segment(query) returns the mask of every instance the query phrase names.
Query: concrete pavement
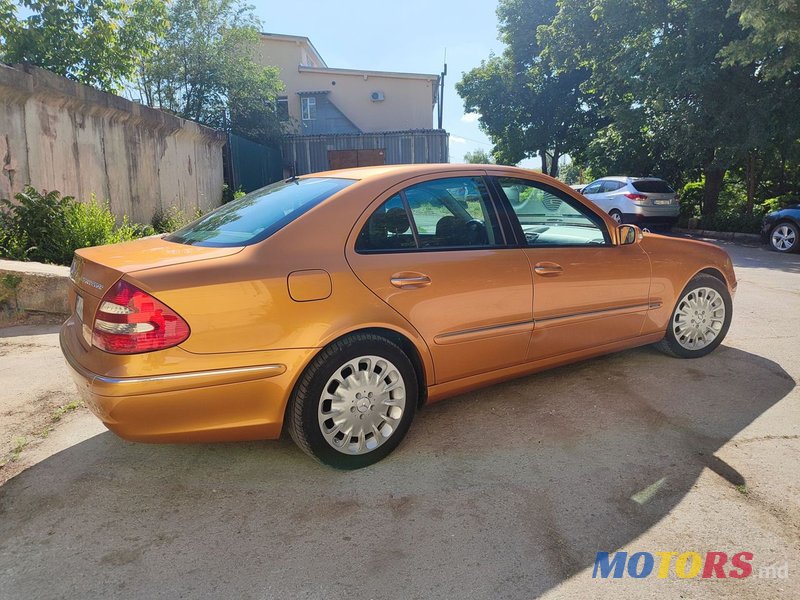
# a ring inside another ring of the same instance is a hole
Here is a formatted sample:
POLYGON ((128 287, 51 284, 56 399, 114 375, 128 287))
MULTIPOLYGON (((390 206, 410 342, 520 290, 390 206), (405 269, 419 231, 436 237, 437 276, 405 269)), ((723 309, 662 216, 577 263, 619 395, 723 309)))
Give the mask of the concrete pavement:
MULTIPOLYGON (((359 472, 336 472, 311 461, 288 441, 187 446, 155 446, 127 443, 106 432, 83 410, 72 413, 49 437, 20 454, 19 464, 29 467, 0 487, 0 599, 10 598, 515 598, 800 598, 800 419, 800 256, 781 256, 763 249, 721 244, 732 254, 740 281, 733 324, 725 344, 711 356, 694 361, 673 360, 649 348, 636 349, 488 388, 422 410, 401 447, 387 460, 359 472), (678 579, 673 570, 668 578, 592 580, 592 567, 596 551, 752 551, 755 575, 743 580, 678 579), (758 577, 759 567, 786 563, 788 577, 758 577)), ((44 349, 25 354, 38 381, 53 393, 72 394, 51 351, 44 349)), ((11 352, 0 354, 0 390, 18 389, 18 367, 8 368, 11 352)), ((0 343, 10 345, 23 338, 14 328, 0 331, 0 343)), ((19 392, 30 399, 43 392, 38 388, 19 392)))

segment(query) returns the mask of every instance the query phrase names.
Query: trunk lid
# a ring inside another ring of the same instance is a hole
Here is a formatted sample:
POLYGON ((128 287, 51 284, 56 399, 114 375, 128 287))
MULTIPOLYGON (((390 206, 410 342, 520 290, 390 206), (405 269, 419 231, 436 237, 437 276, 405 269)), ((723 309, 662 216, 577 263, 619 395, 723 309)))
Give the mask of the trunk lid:
POLYGON ((85 248, 76 251, 70 271, 70 278, 79 291, 100 299, 118 279, 126 273, 233 255, 241 251, 242 247, 227 247, 221 248, 205 247, 169 242, 158 235, 125 243, 85 248))

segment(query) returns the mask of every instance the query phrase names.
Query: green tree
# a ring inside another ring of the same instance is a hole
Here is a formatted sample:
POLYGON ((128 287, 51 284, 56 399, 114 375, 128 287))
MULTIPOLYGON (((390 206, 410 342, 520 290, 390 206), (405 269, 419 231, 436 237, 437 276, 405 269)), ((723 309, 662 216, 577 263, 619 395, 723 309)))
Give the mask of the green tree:
POLYGON ((755 64, 766 78, 773 79, 800 72, 800 3, 795 0, 731 0, 730 13, 738 16, 739 24, 748 33, 746 38, 732 42, 720 52, 727 65, 740 64, 755 64))
POLYGON ((514 164, 525 158, 539 155, 544 172, 556 177, 560 157, 571 149, 580 146, 591 128, 591 114, 581 87, 588 74, 582 69, 556 70, 546 55, 537 35, 539 28, 548 25, 558 12, 557 0, 501 0, 497 11, 501 39, 507 47, 501 56, 491 56, 479 66, 464 74, 456 89, 464 100, 466 111, 481 113, 480 126, 495 144, 494 154, 501 162, 514 164))
POLYGON ((158 50, 151 55, 144 57, 139 66, 136 86, 146 104, 170 111, 182 117, 214 127, 228 129, 257 141, 268 142, 280 137, 281 127, 275 111, 276 96, 282 87, 277 68, 260 66, 255 60, 258 45, 260 24, 251 7, 240 0, 174 0, 169 7, 169 27, 158 40, 158 50))
POLYGON ((465 163, 470 164, 489 164, 494 163, 494 158, 485 150, 481 149, 477 149, 470 152, 465 153, 463 159, 465 163))
POLYGON ((10 63, 30 63, 69 78, 105 91, 118 92, 135 73, 139 60, 153 52, 157 36, 166 27, 166 10, 163 0, 20 0, 18 4, 26 9, 28 16, 22 19, 17 17, 17 5, 9 0, 0 0, 0 60, 10 63))
MULTIPOLYGON (((539 31, 547 55, 563 70, 583 68, 591 73, 583 88, 593 96, 605 126, 599 129, 586 149, 589 163, 597 173, 612 167, 622 173, 621 165, 635 166, 639 174, 661 174, 680 184, 682 180, 705 176, 704 212, 715 214, 726 171, 762 155, 774 142, 770 126, 772 110, 789 88, 764 81, 752 66, 725 65, 720 57, 723 49, 746 37, 735 16, 729 13, 729 0, 707 0, 701 3, 672 0, 560 0, 560 10, 550 25, 539 31)), ((753 178, 758 171, 750 169, 753 178)))

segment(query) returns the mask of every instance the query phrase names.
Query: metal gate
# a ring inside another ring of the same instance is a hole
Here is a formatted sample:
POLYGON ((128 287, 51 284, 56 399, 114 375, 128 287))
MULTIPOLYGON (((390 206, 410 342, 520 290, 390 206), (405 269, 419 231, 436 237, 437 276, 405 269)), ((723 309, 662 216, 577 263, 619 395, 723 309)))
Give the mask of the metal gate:
POLYGON ((243 190, 247 193, 283 179, 283 163, 282 154, 279 148, 262 145, 237 135, 229 133, 224 154, 224 174, 225 182, 232 191, 243 190))

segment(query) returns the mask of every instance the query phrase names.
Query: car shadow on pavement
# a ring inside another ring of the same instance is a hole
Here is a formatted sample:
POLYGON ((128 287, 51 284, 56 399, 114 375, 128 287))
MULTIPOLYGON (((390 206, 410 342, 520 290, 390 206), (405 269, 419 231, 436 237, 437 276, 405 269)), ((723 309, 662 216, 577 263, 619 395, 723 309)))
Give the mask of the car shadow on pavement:
POLYGON ((592 565, 597 550, 611 551, 636 539, 666 516, 689 492, 706 467, 734 486, 747 483, 738 471, 715 456, 715 452, 792 390, 796 384, 776 362, 723 346, 711 356, 693 361, 672 360, 645 347, 486 388, 421 410, 405 443, 390 457, 375 466, 356 472, 339 472, 314 463, 287 441, 231 444, 162 446, 127 443, 108 433, 95 436, 33 466, 0 488, 0 588, 11 598, 219 598, 455 598, 536 597, 592 565))

